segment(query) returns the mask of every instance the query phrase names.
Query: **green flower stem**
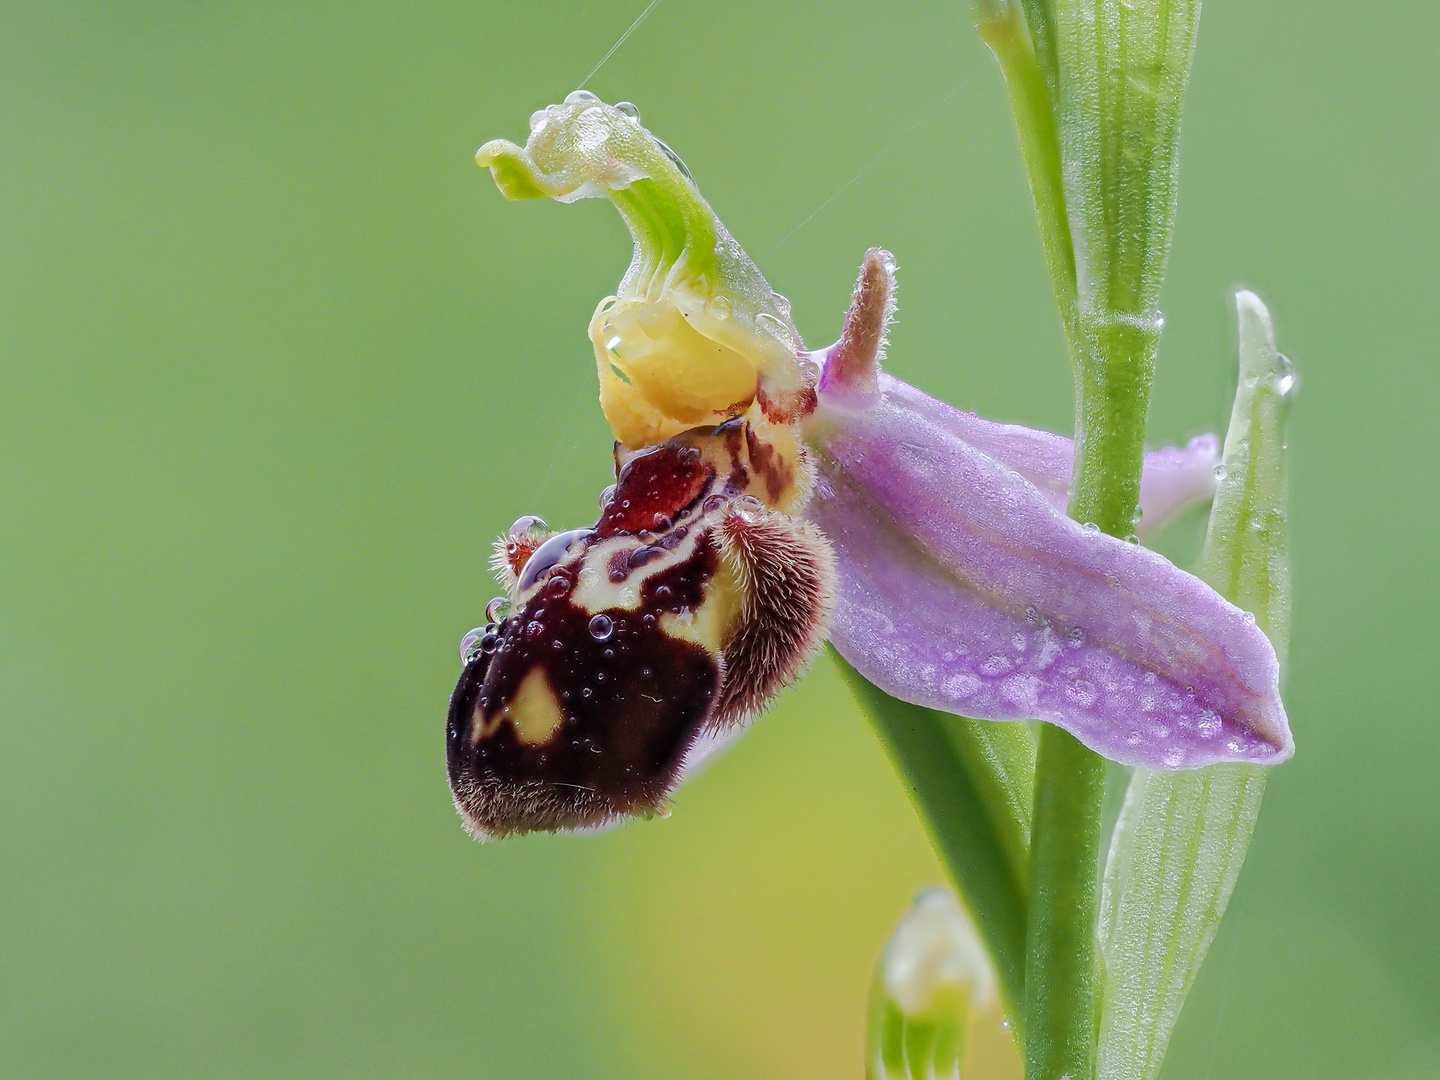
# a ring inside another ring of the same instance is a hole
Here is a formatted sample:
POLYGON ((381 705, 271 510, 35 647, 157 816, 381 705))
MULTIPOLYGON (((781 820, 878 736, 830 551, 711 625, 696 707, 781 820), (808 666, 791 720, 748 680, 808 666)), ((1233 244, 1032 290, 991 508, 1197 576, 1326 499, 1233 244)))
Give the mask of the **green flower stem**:
POLYGON ((1098 997, 1095 931, 1098 907, 1097 865, 1101 830, 1101 814, 1107 762, 1061 729, 1045 723, 1041 728, 1036 770, 1035 807, 1031 838, 1029 918, 1026 946, 1025 1057, 1027 1080, 1054 1080, 1063 1076, 1079 1080, 1090 1080, 1094 1070, 1096 1009, 1098 997))
POLYGON ((1003 1007, 1018 1040, 1022 1036, 1025 995, 1026 921, 1032 781, 1035 767, 1035 743, 1026 724, 999 723, 969 719, 899 701, 870 684, 831 648, 830 655, 873 723, 994 963, 1003 1007))

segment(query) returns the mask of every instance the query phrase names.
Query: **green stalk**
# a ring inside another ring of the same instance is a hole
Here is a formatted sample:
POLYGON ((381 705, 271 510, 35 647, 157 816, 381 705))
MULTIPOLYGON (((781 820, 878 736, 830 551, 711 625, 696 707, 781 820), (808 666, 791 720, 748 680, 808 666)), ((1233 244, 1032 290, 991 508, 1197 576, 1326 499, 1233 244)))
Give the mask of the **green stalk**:
POLYGON ((830 648, 829 653, 861 706, 870 717, 931 838, 933 844, 986 946, 996 969, 1002 1004, 1018 1040, 1023 1029, 1025 991, 1026 921, 1032 781, 1035 767, 1035 744, 1027 725, 973 720, 899 701, 873 686, 830 648))

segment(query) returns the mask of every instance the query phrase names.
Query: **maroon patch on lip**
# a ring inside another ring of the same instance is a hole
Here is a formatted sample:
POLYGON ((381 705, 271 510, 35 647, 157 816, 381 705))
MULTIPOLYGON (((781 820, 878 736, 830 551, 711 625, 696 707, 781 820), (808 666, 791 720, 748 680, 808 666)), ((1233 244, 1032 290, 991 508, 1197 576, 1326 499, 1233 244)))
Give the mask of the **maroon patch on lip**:
POLYGON ((702 494, 712 478, 712 470, 696 447, 671 442, 664 444, 631 458, 620 471, 614 493, 595 529, 597 540, 620 534, 665 529, 702 494))
POLYGON ((667 635, 659 626, 661 614, 700 604, 719 560, 711 544, 701 542, 693 557, 644 582, 639 609, 590 613, 575 606, 563 585, 543 590, 505 620, 497 652, 477 657, 466 667, 452 697, 447 726, 448 772, 457 803, 474 828, 491 835, 597 824, 621 815, 659 807, 673 786, 685 754, 713 710, 721 682, 719 659, 695 644, 667 635), (562 715, 561 727, 542 745, 522 742, 509 722, 502 722, 489 736, 471 741, 475 713, 494 715, 535 668, 543 671, 562 715))

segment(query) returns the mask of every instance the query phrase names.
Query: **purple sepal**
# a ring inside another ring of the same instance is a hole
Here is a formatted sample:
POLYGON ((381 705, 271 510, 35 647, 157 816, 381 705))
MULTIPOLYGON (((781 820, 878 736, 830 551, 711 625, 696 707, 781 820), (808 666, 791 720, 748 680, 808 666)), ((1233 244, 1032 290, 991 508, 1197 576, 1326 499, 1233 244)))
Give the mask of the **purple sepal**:
POLYGON ((1097 752, 1125 764, 1184 769, 1229 760, 1274 764, 1291 756, 1293 745, 1278 690, 1278 665, 1271 645, 1249 617, 1196 578, 1145 548, 1101 534, 1066 518, 1040 488, 960 435, 961 430, 1019 467, 1028 452, 1045 467, 1047 441, 967 417, 882 374, 878 399, 867 407, 825 392, 807 429, 820 473, 808 513, 834 545, 840 582, 830 638, 843 657, 876 686, 906 701, 986 720, 1042 719, 1063 727, 1097 752))
MULTIPOLYGON (((1036 487, 1057 511, 1063 513, 1067 504, 1073 459, 1073 442, 1066 437, 1017 425, 997 423, 953 408, 890 376, 879 373, 879 386, 890 398, 903 403, 944 430, 1019 473, 1036 487)), ((1142 537, 1159 530, 1190 505, 1213 497, 1218 482, 1214 471, 1220 460, 1218 436, 1207 434, 1192 438, 1185 448, 1169 447, 1145 454, 1140 493, 1141 516, 1136 523, 1136 533, 1142 537)))

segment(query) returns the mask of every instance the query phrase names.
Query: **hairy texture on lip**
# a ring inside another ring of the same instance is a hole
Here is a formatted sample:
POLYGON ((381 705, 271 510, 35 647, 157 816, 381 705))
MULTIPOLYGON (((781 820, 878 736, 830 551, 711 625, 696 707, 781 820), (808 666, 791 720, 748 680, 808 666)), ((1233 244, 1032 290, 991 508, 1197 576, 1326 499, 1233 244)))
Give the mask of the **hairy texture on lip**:
POLYGON ((830 639, 849 663, 880 688, 903 700, 983 719, 1043 719, 1063 727, 1104 756, 1129 764, 1176 768, 1233 760, 1275 763, 1292 753, 1274 652, 1252 620, 1205 585, 1156 554, 1085 528, 1060 514, 1036 486, 915 408, 893 380, 882 379, 880 400, 870 409, 849 409, 824 396, 811 430, 820 478, 807 515, 824 529, 835 550, 840 583, 830 639))
POLYGON ((718 724, 733 724, 758 712, 785 686, 801 674, 823 642, 833 599, 835 570, 830 545, 813 525, 778 513, 734 510, 723 519, 718 534, 721 554, 745 600, 735 628, 724 643, 725 679, 716 714, 718 724))

